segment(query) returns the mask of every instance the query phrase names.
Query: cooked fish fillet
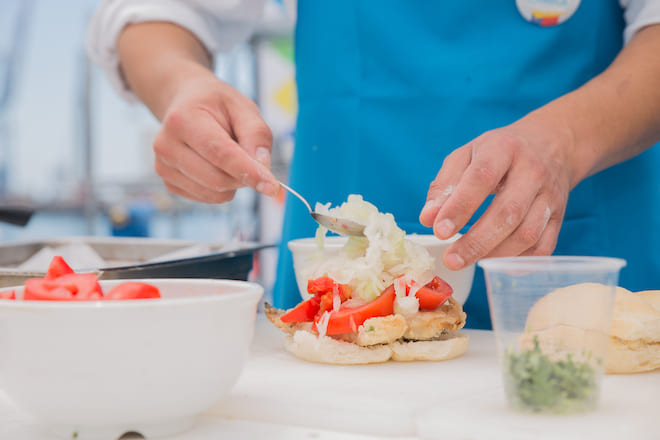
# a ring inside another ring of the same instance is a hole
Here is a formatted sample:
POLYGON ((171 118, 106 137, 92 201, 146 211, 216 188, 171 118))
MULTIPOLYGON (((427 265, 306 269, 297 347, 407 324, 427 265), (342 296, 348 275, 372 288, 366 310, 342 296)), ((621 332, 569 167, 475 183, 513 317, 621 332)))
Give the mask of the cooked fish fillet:
POLYGON ((401 338, 407 330, 407 326, 405 318, 400 315, 396 314, 383 317, 376 317, 368 319, 359 327, 355 343, 361 346, 370 346, 380 344, 388 344, 401 338))
POLYGON ((463 311, 461 305, 451 298, 437 309, 432 311, 420 311, 410 316, 406 317, 407 329, 403 336, 404 339, 415 340, 432 340, 450 332, 454 332, 460 329, 465 325, 466 315, 463 311))

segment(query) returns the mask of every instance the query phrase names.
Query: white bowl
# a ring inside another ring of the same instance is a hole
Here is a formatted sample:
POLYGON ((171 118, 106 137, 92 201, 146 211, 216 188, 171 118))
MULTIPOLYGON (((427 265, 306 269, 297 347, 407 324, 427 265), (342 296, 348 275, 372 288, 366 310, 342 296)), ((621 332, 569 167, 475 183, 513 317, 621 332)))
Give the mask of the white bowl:
MULTIPOLYGON (((442 260, 442 256, 447 247, 459 238, 460 233, 447 240, 441 240, 433 235, 411 234, 405 237, 425 247, 435 260, 435 273, 451 285, 453 292, 453 298, 463 305, 467 299, 473 282, 475 265, 471 265, 458 271, 452 271, 445 266, 442 260)), ((310 263, 309 258, 317 248, 317 244, 314 238, 303 238, 289 241, 288 246, 292 253, 294 269, 299 290, 303 299, 311 297, 307 291, 307 279, 302 275, 310 263)), ((328 255, 334 255, 339 253, 341 248, 347 241, 347 237, 337 236, 326 236, 324 246, 328 255)))
MULTIPOLYGON (((116 438, 129 431, 139 432, 147 438, 169 435, 190 428, 194 418, 228 393, 236 381, 246 361, 253 334, 258 303, 263 293, 262 286, 251 282, 202 279, 141 279, 160 288, 162 298, 147 300, 75 302, 0 301, 0 386, 13 402, 58 436, 69 439, 116 438)), ((100 281, 103 291, 126 280, 100 281)), ((17 298, 22 298, 22 287, 16 287, 17 298)))

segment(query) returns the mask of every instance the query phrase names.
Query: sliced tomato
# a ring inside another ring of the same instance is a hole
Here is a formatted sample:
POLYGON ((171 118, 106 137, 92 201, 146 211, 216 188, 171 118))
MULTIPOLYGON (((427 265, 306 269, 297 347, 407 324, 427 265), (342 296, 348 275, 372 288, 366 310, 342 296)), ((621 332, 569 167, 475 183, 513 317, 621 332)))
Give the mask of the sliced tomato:
POLYGON ((7 300, 14 300, 16 299, 15 292, 14 290, 8 290, 6 291, 0 291, 0 300, 4 299, 7 300))
POLYGON ((433 280, 422 287, 414 294, 419 301, 420 309, 425 310, 434 310, 447 301, 449 297, 453 294, 453 290, 450 285, 441 278, 437 276, 433 278, 433 280))
POLYGON ((66 288, 57 284, 52 280, 47 280, 43 278, 32 278, 25 281, 23 299, 27 300, 54 301, 69 300, 73 300, 73 293, 66 288))
POLYGON ((321 313, 334 309, 334 294, 329 292, 319 296, 320 300, 320 305, 319 309, 316 314, 321 313))
POLYGON ((63 275, 69 274, 73 274, 74 272, 72 268, 66 262, 61 256, 54 256, 51 261, 49 267, 45 276, 45 279, 50 280, 57 278, 63 275))
POLYGON ((336 295, 339 299, 340 304, 344 303, 347 299, 351 298, 351 290, 349 286, 336 283, 332 290, 323 294, 317 295, 320 299, 320 307, 318 313, 322 313, 334 309, 335 299, 336 295))
POLYGON ((313 321, 320 308, 320 300, 318 296, 313 297, 300 303, 296 306, 280 317, 280 321, 288 323, 293 322, 304 322, 313 321))
MULTIPOLYGON (((358 327, 364 323, 367 319, 374 317, 391 315, 394 311, 394 302, 396 295, 393 284, 382 292, 380 296, 368 303, 358 307, 343 307, 336 311, 331 311, 327 312, 327 322, 326 335, 333 335, 357 331, 358 327)), ((319 326, 320 321, 324 319, 325 314, 320 314, 314 319, 315 327, 319 326)))
POLYGON ((121 300, 144 299, 152 299, 161 297, 158 287, 147 283, 137 282, 124 282, 112 288, 105 296, 105 300, 121 300))
POLYGON ((307 291, 311 294, 320 294, 325 293, 331 291, 336 283, 332 278, 325 276, 314 279, 308 280, 307 291))
POLYGON ((58 286, 64 287, 72 293, 75 300, 98 300, 102 299, 103 295, 101 287, 98 281, 98 277, 94 274, 89 273, 83 274, 72 273, 70 274, 62 275, 50 281, 58 286))

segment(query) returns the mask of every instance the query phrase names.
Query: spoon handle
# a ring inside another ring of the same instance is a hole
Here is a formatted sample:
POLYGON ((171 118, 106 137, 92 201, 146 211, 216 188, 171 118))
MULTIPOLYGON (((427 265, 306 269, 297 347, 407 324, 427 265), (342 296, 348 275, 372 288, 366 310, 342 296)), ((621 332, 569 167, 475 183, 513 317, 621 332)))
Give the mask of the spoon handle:
POLYGON ((280 180, 279 184, 284 188, 303 202, 306 206, 310 213, 310 214, 313 212, 310 205, 304 197, 303 197, 297 192, 287 185, 283 183, 280 180))

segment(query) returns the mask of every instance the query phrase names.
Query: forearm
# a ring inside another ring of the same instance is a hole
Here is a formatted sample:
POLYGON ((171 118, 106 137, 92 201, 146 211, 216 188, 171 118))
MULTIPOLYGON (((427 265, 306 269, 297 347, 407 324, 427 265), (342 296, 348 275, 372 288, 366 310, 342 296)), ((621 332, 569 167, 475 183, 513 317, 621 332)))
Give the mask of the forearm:
POLYGON ((601 74, 577 90, 554 101, 529 115, 549 119, 557 124, 558 131, 564 134, 572 169, 571 188, 578 184, 581 180, 606 168, 628 159, 642 152, 660 139, 660 25, 654 25, 641 30, 621 52, 612 64, 601 74))
POLYGON ((202 44, 193 34, 174 24, 163 22, 147 22, 127 26, 119 36, 118 47, 122 74, 134 93, 152 112, 160 121, 183 82, 196 75, 206 76, 213 75, 211 68, 211 58, 202 44))

